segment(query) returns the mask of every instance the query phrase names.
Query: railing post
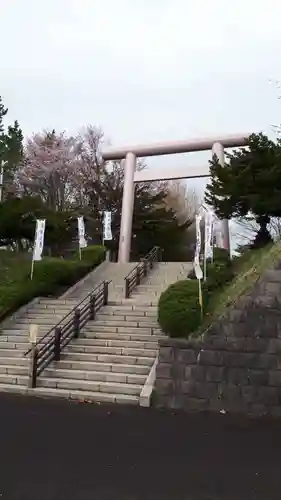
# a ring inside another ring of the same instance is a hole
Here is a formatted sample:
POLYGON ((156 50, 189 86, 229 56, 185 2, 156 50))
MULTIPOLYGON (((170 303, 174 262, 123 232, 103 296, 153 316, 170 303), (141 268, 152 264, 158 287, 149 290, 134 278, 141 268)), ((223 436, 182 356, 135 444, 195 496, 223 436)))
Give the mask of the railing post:
POLYGON ((81 314, 80 309, 76 309, 74 312, 74 338, 78 338, 80 333, 80 318, 81 314))
POLYGON ((143 260, 144 272, 144 277, 146 277, 148 273, 147 272, 147 260, 145 259, 143 260))
POLYGON ((54 359, 55 361, 59 361, 60 359, 60 353, 61 335, 62 331, 60 327, 57 327, 55 330, 54 343, 54 359))
POLYGON ((108 289, 109 285, 107 281, 105 281, 104 284, 104 305, 107 305, 108 303, 108 289))
POLYGON ((139 267, 137 267, 136 272, 136 285, 139 285, 140 283, 140 271, 139 267))
POLYGON ((125 298, 129 298, 129 282, 128 278, 125 278, 125 298))
POLYGON ((90 298, 90 319, 93 320, 95 319, 96 313, 96 297, 94 293, 90 298))
POLYGON ((153 260, 150 256, 150 269, 154 268, 153 267, 153 260))
POLYGON ((36 386, 37 370, 38 350, 37 345, 36 347, 33 343, 31 350, 30 357, 30 365, 28 383, 28 387, 31 388, 35 388, 36 386))

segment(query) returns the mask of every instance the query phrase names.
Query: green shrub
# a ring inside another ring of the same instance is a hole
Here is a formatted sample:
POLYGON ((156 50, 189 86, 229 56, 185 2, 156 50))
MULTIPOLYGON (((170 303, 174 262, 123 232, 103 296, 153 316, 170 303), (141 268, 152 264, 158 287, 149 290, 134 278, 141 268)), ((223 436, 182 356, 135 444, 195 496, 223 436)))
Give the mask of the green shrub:
MULTIPOLYGON (((106 250, 104 246, 100 245, 91 245, 81 250, 83 251, 82 252, 82 262, 86 262, 90 264, 93 267, 95 267, 101 263, 105 258, 105 254, 106 250)), ((74 257, 77 261, 80 257, 79 256, 79 251, 76 251, 74 257)))
POLYGON ((104 251, 102 247, 98 247, 93 250, 89 247, 91 250, 87 254, 88 258, 81 260, 65 260, 61 258, 44 258, 42 261, 34 263, 34 267, 33 280, 30 279, 31 263, 31 254, 19 254, 15 252, 10 252, 2 251, 0 254, 0 319, 16 310, 34 298, 38 296, 56 295, 62 293, 62 289, 73 285, 89 272, 103 260, 104 251))
MULTIPOLYGON (((158 306, 158 319, 161 329, 167 334, 172 337, 187 337, 193 332, 197 330, 202 321, 200 303, 199 305, 198 285, 197 281, 189 280, 184 280, 173 284, 161 294, 158 306)), ((206 294, 203 299, 203 304, 207 297, 206 294)))
POLYGON ((207 280, 206 281, 206 286, 209 292, 212 292, 218 289, 223 287, 233 279, 234 275, 233 269, 231 265, 229 265, 227 261, 214 261, 213 263, 209 262, 206 267, 207 280))
POLYGON ((228 251, 229 250, 223 249, 225 248, 214 247, 213 250, 213 260, 217 262, 219 261, 220 262, 231 263, 230 255, 228 251))

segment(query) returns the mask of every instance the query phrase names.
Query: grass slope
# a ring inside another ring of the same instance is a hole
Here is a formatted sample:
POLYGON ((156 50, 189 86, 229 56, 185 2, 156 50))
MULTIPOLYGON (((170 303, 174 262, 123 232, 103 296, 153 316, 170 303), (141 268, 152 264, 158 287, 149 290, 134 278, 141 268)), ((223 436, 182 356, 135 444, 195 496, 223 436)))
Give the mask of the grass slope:
POLYGON ((207 314, 204 322, 200 328, 200 334, 204 331, 225 312, 226 308, 235 304, 239 298, 251 290, 265 271, 273 266, 275 262, 281 259, 281 242, 275 243, 258 250, 250 250, 240 257, 234 260, 233 264, 236 276, 232 282, 222 290, 216 293, 211 300, 210 307, 212 314, 207 314))

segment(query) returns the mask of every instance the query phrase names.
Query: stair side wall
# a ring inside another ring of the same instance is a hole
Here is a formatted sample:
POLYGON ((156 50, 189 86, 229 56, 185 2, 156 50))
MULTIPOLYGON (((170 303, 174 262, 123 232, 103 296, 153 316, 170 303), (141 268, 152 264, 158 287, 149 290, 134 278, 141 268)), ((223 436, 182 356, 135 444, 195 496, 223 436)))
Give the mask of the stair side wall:
POLYGON ((156 371, 156 378, 153 396, 153 404, 158 407, 164 407, 189 411, 208 411, 256 416, 266 415, 281 416, 281 260, 275 268, 268 271, 259 279, 249 294, 241 297, 234 306, 228 308, 219 321, 210 327, 201 340, 165 339, 160 340, 159 360, 156 371))

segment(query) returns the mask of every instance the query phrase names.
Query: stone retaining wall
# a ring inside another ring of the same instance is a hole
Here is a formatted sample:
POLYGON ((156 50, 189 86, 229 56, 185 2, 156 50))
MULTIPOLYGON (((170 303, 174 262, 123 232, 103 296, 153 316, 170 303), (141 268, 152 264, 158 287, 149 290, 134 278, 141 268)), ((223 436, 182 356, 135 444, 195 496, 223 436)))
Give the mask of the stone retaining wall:
POLYGON ((179 408, 189 411, 224 411, 258 416, 266 414, 281 416, 281 264, 269 271, 258 281, 249 295, 240 299, 235 306, 227 310, 224 316, 206 332, 202 341, 164 338, 160 341, 159 360, 156 372, 155 386, 153 396, 153 404, 158 407, 179 408))

